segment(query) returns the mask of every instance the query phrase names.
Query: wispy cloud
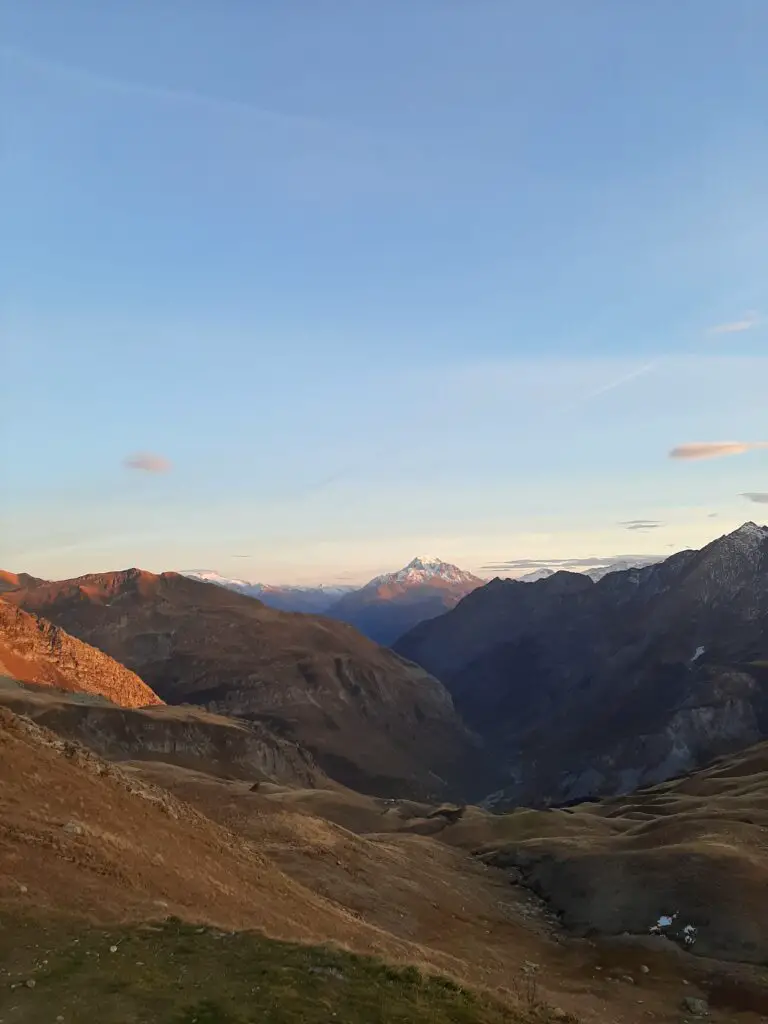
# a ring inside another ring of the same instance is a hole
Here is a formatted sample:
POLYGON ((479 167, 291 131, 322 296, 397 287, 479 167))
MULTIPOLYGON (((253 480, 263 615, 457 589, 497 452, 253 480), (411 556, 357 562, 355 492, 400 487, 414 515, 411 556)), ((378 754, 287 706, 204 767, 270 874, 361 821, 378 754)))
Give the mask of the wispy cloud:
POLYGON ((674 447, 669 453, 669 457, 673 459, 690 460, 702 460, 743 454, 749 451, 768 447, 768 442, 764 441, 750 442, 727 441, 719 442, 697 442, 687 443, 674 447))
POLYGON ((628 530, 635 531, 648 531, 658 529, 665 525, 664 521, 648 520, 632 520, 628 521, 622 521, 617 524, 628 530))
POLYGON ((646 375, 654 371, 664 362, 664 358, 659 357, 619 376, 597 387, 579 395, 575 400, 569 403, 558 411, 562 413, 571 411, 638 378, 646 375))
POLYGON ((164 473, 170 471, 171 467, 170 461, 164 457, 156 454, 148 453, 138 453, 124 459, 123 464, 126 469, 136 470, 151 473, 164 473))
POLYGON ((739 333, 749 330, 758 325, 759 319, 755 312, 748 312, 742 319, 709 327, 708 333, 716 335, 739 333))
POLYGON ((595 568, 618 562, 628 561, 638 565, 649 564, 659 561, 661 556, 628 554, 616 554, 618 555, 559 559, 551 558, 531 559, 527 558, 501 561, 481 566, 481 570, 490 571, 513 572, 519 572, 546 567, 547 568, 572 570, 595 568))
POLYGON ((768 504, 768 492, 743 492, 741 496, 752 502, 762 504, 768 504))
POLYGON ((300 114, 275 110, 246 101, 209 95, 198 91, 118 78, 85 68, 44 58, 24 50, 13 47, 1 47, 0 52, 4 58, 16 61, 34 70, 53 76, 59 76, 98 90, 159 101, 167 101, 217 112, 240 113, 266 122, 289 123, 306 127, 325 127, 327 122, 300 114))

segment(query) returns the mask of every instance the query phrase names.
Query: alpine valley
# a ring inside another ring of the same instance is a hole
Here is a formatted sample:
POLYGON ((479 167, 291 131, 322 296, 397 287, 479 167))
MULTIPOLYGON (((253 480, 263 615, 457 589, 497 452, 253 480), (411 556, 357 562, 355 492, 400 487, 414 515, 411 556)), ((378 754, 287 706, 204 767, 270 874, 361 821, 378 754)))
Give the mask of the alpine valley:
POLYGON ((758 1024, 768 1010, 768 760, 768 527, 750 523, 702 548, 642 566, 594 573, 544 572, 534 580, 482 579, 438 560, 422 558, 340 596, 320 615, 271 608, 242 581, 130 570, 55 582, 3 572, 0 599, 0 942, 11 985, 0 993, 0 1010, 10 1018, 20 1004, 30 1021, 119 992, 125 1020, 149 1019, 171 989, 203 1020, 244 1021, 294 998, 305 1020, 316 1000, 340 1019, 523 1024, 551 1022, 678 1024, 703 1013, 721 1024, 758 1024), (353 621, 389 640, 405 629, 391 650, 361 634, 353 621), (107 948, 109 985, 98 958, 107 948))

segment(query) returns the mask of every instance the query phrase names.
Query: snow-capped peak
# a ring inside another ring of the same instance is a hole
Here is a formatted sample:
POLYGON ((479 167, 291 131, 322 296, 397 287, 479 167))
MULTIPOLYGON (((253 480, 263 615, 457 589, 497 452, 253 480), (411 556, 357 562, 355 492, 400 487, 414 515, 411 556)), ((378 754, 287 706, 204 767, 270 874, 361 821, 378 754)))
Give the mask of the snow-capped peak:
POLYGON ((456 584, 481 582, 474 575, 436 557, 419 556, 413 559, 403 568, 395 572, 383 574, 371 580, 367 586, 379 586, 396 583, 413 584, 421 584, 439 581, 456 584))
POLYGON ((405 569, 414 569, 428 571, 433 569, 438 570, 446 564, 442 560, 435 556, 417 556, 408 563, 405 569))

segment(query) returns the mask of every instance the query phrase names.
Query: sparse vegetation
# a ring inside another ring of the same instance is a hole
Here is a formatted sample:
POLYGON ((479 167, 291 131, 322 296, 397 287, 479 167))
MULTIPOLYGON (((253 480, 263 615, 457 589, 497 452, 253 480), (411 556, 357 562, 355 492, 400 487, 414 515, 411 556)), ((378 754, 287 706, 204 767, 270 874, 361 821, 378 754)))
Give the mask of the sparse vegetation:
POLYGON ((248 1024, 265 1021, 271 1024, 326 1024, 335 1019, 344 1024, 513 1024, 548 1020, 546 1012, 531 1006, 518 1011, 464 989, 448 978, 424 976, 416 967, 398 968, 373 958, 322 948, 276 942, 254 933, 227 933, 170 919, 161 925, 78 931, 59 925, 40 926, 30 922, 5 922, 0 930, 0 1018, 24 1020, 25 1024, 48 1024, 55 1019, 70 1024, 202 1024, 248 1024))

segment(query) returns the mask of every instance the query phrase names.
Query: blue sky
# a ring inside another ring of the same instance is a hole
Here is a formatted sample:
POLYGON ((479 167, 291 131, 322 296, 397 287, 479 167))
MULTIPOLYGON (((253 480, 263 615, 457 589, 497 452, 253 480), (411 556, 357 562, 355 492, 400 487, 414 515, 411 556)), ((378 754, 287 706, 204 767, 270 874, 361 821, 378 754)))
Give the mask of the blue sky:
POLYGON ((584 1, 428 0, 263 2, 12 0, 6 4, 2 61, 7 113, 2 161, 2 258, 4 347, 2 565, 52 578, 135 565, 154 570, 203 567, 270 582, 362 580, 426 550, 473 569, 507 560, 653 554, 700 543, 768 510, 741 495, 768 493, 768 450, 703 460, 668 459, 671 447, 689 442, 762 441, 768 437, 768 70, 764 58, 768 5, 762 0, 584 1), (161 461, 130 469, 124 461, 142 452, 161 461), (656 521, 654 528, 627 530, 630 520, 656 521))

